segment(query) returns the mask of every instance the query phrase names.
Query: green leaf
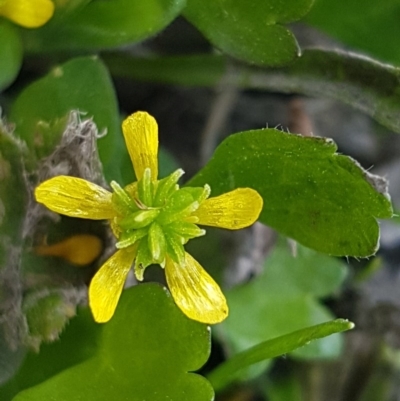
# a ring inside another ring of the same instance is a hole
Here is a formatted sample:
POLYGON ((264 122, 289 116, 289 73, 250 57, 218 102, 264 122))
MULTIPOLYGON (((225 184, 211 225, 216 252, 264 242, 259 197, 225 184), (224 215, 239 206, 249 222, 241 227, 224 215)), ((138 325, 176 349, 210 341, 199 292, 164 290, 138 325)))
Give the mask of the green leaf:
POLYGON ((214 86, 221 80, 228 67, 228 60, 225 56, 207 55, 197 55, 143 58, 133 57, 126 53, 113 53, 104 53, 103 58, 113 75, 130 79, 164 83, 174 85, 197 86, 214 86))
POLYGON ((136 58, 123 54, 111 54, 104 57, 114 75, 146 81, 189 86, 214 86, 222 82, 229 86, 242 88, 277 92, 305 94, 311 96, 336 99, 367 114, 389 129, 400 134, 400 119, 398 111, 400 107, 400 69, 380 63, 366 57, 341 51, 331 51, 312 49, 305 49, 301 57, 287 67, 276 69, 259 68, 236 63, 224 56, 206 55, 177 56, 154 58, 136 58))
MULTIPOLYGON (((8 382, 15 374, 18 370, 24 358, 26 350, 22 347, 18 347, 17 349, 12 349, 9 343, 5 338, 2 325, 0 325, 0 352, 1 356, 0 365, 0 386, 4 383, 8 382)), ((3 401, 7 401, 11 400, 11 397, 7 397, 1 386, 0 388, 0 399, 3 401)))
POLYGON ((325 297, 333 293, 343 282, 347 275, 347 269, 345 265, 337 259, 316 252, 308 248, 298 245, 296 247, 296 255, 294 256, 287 245, 280 242, 266 261, 264 273, 255 281, 261 280, 259 284, 262 287, 266 285, 270 294, 274 296, 279 295, 283 297, 295 294, 302 293, 311 294, 317 298, 325 297))
MULTIPOLYGON (((263 273, 251 282, 235 288, 226 293, 228 303, 230 307, 230 315, 221 325, 217 326, 217 332, 224 341, 230 354, 235 354, 251 347, 265 340, 270 339, 285 333, 333 319, 331 312, 321 304, 318 299, 332 294, 341 284, 346 277, 347 271, 344 265, 338 260, 303 247, 299 245, 297 249, 297 257, 292 255, 288 246, 283 242, 276 247, 266 261, 263 273)), ((341 337, 333 336, 316 342, 294 352, 294 356, 302 358, 331 358, 339 355, 342 347, 341 337)), ((249 372, 251 376, 258 374, 265 368, 265 363, 261 366, 255 367, 249 372)))
POLYGON ((357 0, 349 0, 345 2, 341 2, 328 0, 318 0, 315 5, 307 17, 309 23, 336 38, 346 44, 363 51, 382 60, 400 65, 400 52, 398 40, 400 36, 400 26, 399 22, 400 4, 398 0, 386 0, 383 2, 378 2, 374 0, 365 0, 361 2, 357 0))
POLYGON ((212 401, 214 392, 207 380, 199 375, 187 372, 199 369, 207 360, 210 350, 210 333, 207 326, 189 319, 177 308, 168 292, 157 284, 142 284, 124 291, 113 319, 103 327, 99 341, 99 345, 95 356, 76 366, 70 368, 37 386, 19 393, 13 401, 31 401, 49 399, 57 401, 84 400, 88 401, 117 400, 128 399, 133 401, 146 400, 158 401, 169 399, 176 401, 212 401))
POLYGON ((33 83, 24 90, 16 100, 12 108, 9 120, 16 124, 16 133, 37 153, 38 157, 46 156, 53 151, 54 147, 58 142, 66 124, 66 117, 72 109, 82 111, 84 118, 93 118, 100 132, 108 132, 105 136, 98 140, 99 153, 105 169, 105 173, 113 178, 119 173, 115 161, 116 156, 122 145, 123 139, 120 126, 117 102, 113 86, 107 70, 101 61, 95 57, 83 57, 71 60, 62 65, 55 68, 46 76, 33 83))
POLYGON ((254 64, 273 66, 285 64, 295 59, 299 54, 299 49, 296 39, 288 29, 281 25, 296 21, 303 17, 312 7, 314 0, 287 0, 283 2, 279 0, 261 1, 232 0, 218 1, 188 0, 188 5, 184 12, 185 17, 192 23, 218 48, 235 57, 254 64))
POLYGON ((292 374, 285 374, 274 377, 266 382, 262 383, 263 392, 269 401, 304 401, 302 396, 303 392, 301 379, 292 374))
POLYGON ((0 90, 4 89, 12 83, 16 77, 21 67, 23 56, 22 44, 17 31, 12 26, 4 22, 0 24, 0 90))
POLYGON ((238 133, 229 137, 220 144, 210 162, 187 184, 193 186, 201 186, 207 183, 212 187, 212 197, 240 187, 251 187, 258 191, 265 201, 259 220, 306 246, 322 252, 334 255, 347 255, 365 257, 375 253, 378 247, 379 227, 376 218, 388 218, 392 216, 391 204, 383 180, 368 174, 353 159, 336 153, 337 147, 331 140, 324 138, 306 137, 285 133, 272 128, 238 133))
POLYGON ((43 27, 32 32, 28 32, 24 37, 27 49, 35 52, 73 50, 86 50, 110 48, 140 41, 152 36, 166 27, 177 17, 186 3, 186 0, 115 0, 111 1, 84 1, 73 9, 69 6, 68 2, 61 2, 55 16, 43 27), (66 12, 62 7, 70 7, 66 12))
POLYGON ((212 371, 207 377, 210 381, 216 391, 220 390, 235 380, 242 369, 264 360, 276 357, 292 351, 307 344, 311 341, 318 339, 337 333, 354 328, 354 324, 346 320, 338 319, 333 321, 324 323, 293 332, 289 334, 266 341, 251 348, 233 357, 212 371))
POLYGON ((61 335, 59 340, 50 344, 43 343, 40 348, 40 353, 30 352, 27 354, 22 366, 15 376, 4 386, 0 388, 0 399, 3 401, 10 401, 19 392, 23 390, 39 384, 68 368, 78 364, 94 356, 99 345, 100 335, 104 326, 96 324, 93 320, 91 313, 88 308, 80 308, 76 317, 71 320, 66 330, 61 335))

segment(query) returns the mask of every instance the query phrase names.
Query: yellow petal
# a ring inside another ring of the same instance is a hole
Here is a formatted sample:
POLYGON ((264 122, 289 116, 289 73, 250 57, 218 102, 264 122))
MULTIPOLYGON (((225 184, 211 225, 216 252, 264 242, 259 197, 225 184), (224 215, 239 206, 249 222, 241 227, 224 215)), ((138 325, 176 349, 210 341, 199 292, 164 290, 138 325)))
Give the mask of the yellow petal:
POLYGON ((6 0, 3 5, 0 5, 0 15, 6 17, 15 23, 27 28, 36 28, 43 25, 53 16, 54 10, 54 3, 50 0, 6 0))
POLYGON ((102 242, 99 237, 87 234, 78 234, 65 239, 63 241, 50 245, 41 245, 34 248, 35 253, 42 256, 50 256, 62 258, 73 264, 81 266, 87 265, 91 263, 99 256, 102 249, 102 242))
POLYGON ((243 228, 251 225, 256 221, 262 209, 263 204, 263 200, 256 190, 248 188, 240 188, 216 197, 210 198, 201 203, 200 208, 191 214, 199 219, 197 224, 229 229, 234 230, 243 228))
POLYGON ((130 247, 118 251, 109 259, 105 263, 95 275, 92 280, 89 287, 89 305, 96 322, 103 323, 109 321, 113 315, 117 305, 128 273, 133 263, 136 253, 137 247, 130 247))
POLYGON ((122 129, 124 134, 126 144, 130 157, 132 161, 136 177, 139 181, 143 176, 144 170, 149 167, 151 170, 151 176, 152 180, 156 180, 158 175, 158 128, 156 120, 152 116, 145 112, 136 112, 125 119, 122 125, 122 129))
POLYGON ((72 217, 84 218, 96 220, 106 219, 110 219, 115 216, 115 212, 113 208, 111 200, 112 194, 100 186, 79 178, 66 176, 58 176, 41 183, 35 190, 35 195, 37 202, 41 203, 54 212, 66 215, 72 217))
POLYGON ((228 314, 228 307, 224 296, 219 286, 208 274, 196 260, 186 253, 185 258, 185 266, 180 266, 167 257, 165 266, 167 283, 175 302, 182 311, 190 318, 197 321, 208 324, 215 324, 224 320, 228 314))

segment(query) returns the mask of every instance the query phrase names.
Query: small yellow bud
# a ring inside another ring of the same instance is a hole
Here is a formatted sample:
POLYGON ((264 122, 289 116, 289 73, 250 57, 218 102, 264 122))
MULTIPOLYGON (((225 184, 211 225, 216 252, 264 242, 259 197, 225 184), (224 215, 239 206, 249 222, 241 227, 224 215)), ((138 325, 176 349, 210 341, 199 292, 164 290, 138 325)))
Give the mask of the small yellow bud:
POLYGON ((102 249, 102 241, 97 236, 86 234, 77 234, 79 235, 72 236, 58 243, 50 245, 41 245, 34 248, 34 252, 38 255, 43 256, 49 256, 58 257, 64 259, 72 264, 83 266, 88 265, 94 261, 100 254, 102 249))

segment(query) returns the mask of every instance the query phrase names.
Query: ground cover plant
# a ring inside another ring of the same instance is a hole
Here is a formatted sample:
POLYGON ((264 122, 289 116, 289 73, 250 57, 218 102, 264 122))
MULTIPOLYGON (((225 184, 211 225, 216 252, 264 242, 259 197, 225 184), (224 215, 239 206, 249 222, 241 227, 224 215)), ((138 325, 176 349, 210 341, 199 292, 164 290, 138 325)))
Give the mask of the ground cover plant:
POLYGON ((400 298, 398 294, 400 233, 398 214, 400 203, 400 93, 398 1, 337 3, 329 0, 223 0, 0 0, 0 401, 98 401, 321 400, 397 400, 399 395, 400 298))

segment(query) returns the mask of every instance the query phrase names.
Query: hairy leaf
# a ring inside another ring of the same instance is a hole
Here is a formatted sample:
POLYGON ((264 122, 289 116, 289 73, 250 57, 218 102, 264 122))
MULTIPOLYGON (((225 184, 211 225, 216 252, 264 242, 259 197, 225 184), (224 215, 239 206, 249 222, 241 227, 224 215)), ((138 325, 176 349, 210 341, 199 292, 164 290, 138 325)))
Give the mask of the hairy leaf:
POLYGON ((28 192, 24 178, 23 159, 26 149, 23 143, 15 138, 6 125, 0 119, 0 353, 1 357, 0 368, 0 384, 9 379, 15 372, 22 360, 25 351, 21 343, 25 332, 24 320, 21 308, 23 293, 21 282, 20 261, 22 252, 24 219, 28 201, 28 192))
POLYGON ((33 83, 25 89, 14 102, 9 120, 16 124, 16 133, 27 142, 28 146, 35 149, 36 153, 40 158, 52 152, 67 124, 66 116, 73 110, 77 110, 83 113, 83 118, 93 118, 100 132, 108 133, 98 141, 99 152, 106 172, 115 178, 116 170, 115 158, 122 146, 123 141, 120 126, 116 98, 111 80, 107 70, 101 61, 94 57, 83 57, 71 60, 62 65, 55 68, 46 76, 33 83))

